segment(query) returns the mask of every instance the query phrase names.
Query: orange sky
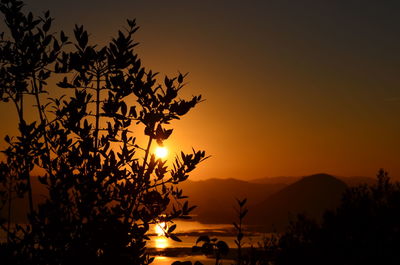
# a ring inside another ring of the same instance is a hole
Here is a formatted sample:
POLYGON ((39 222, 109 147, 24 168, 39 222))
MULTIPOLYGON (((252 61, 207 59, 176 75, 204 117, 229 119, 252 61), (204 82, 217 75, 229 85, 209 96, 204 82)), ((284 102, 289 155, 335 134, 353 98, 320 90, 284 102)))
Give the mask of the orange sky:
MULTIPOLYGON (((322 172, 344 176, 373 176, 381 166, 394 176, 400 177, 400 51, 400 19, 398 15, 400 4, 350 0, 343 4, 338 1, 323 4, 316 1, 255 1, 250 4, 242 1, 156 1, 73 1, 29 0, 26 4, 36 12, 50 9, 57 25, 70 31, 75 23, 83 23, 91 33, 94 41, 105 43, 123 25, 126 18, 137 18, 140 29, 137 35, 138 52, 146 67, 164 74, 174 74, 178 72, 190 72, 185 93, 189 95, 202 94, 206 100, 184 119, 174 124, 175 132, 168 144, 174 153, 177 148, 190 151, 191 147, 206 150, 211 157, 192 174, 192 179, 236 177, 244 179, 288 175, 296 176, 322 172)), ((13 112, 12 106, 0 104, 0 136, 13 132, 10 126, 15 126, 9 114, 13 112)))

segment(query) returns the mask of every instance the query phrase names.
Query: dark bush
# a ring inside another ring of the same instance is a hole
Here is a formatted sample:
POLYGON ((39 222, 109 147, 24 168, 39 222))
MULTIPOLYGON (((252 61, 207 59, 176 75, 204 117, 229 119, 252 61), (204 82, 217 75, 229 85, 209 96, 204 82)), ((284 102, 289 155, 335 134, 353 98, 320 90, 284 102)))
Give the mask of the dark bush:
POLYGON ((399 264, 400 260, 400 208, 400 183, 393 183, 386 172, 380 170, 377 176, 377 181, 375 185, 371 186, 364 185, 348 189, 343 196, 340 206, 334 211, 325 212, 321 225, 303 216, 299 217, 297 221, 293 222, 288 230, 282 237, 280 241, 280 253, 276 264, 352 264, 399 264))
MULTIPOLYGON (((134 33, 138 29, 134 20, 127 20, 127 30, 118 32, 108 45, 101 47, 90 43, 89 35, 82 26, 75 26, 73 44, 62 31, 58 35, 51 29, 52 19, 47 11, 43 17, 36 17, 31 13, 22 13, 23 2, 15 0, 2 0, 0 6, 10 33, 2 33, 0 45, 0 101, 13 102, 18 114, 19 137, 5 137, 9 146, 4 152, 8 160, 1 163, 0 180, 2 187, 0 206, 9 208, 5 219, 0 224, 7 234, 7 241, 0 245, 1 264, 149 264, 151 260, 145 251, 150 225, 160 222, 172 222, 177 218, 190 218, 189 213, 194 207, 189 206, 177 184, 187 179, 190 173, 205 157, 204 151, 194 151, 190 154, 181 153, 171 164, 154 156, 152 149, 155 144, 162 145, 172 134, 171 122, 180 119, 201 101, 201 96, 195 96, 188 100, 180 99, 179 94, 184 85, 185 74, 163 78, 163 84, 156 78, 158 74, 144 68, 135 51, 134 33), (28 198, 29 206, 26 224, 11 226, 11 201, 16 195, 28 198), (44 174, 38 179, 48 192, 44 203, 33 202, 32 170, 39 167, 44 174), (25 104, 28 97, 33 97, 36 104, 37 120, 28 122, 25 113, 33 108, 25 104), (58 87, 50 87, 50 78, 59 78, 58 87), (53 97, 59 89, 64 89, 61 97, 53 97), (144 144, 136 139, 140 136, 147 139, 144 144), (69 52, 62 49, 69 45, 69 52)), ((175 240, 180 240, 170 228, 165 234, 175 240)))

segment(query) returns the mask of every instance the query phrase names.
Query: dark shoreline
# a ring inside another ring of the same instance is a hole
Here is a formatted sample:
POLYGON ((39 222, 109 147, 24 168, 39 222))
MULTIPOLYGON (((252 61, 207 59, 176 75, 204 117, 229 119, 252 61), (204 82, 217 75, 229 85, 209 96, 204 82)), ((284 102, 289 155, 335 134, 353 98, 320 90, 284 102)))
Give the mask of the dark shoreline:
MULTIPOLYGON (((198 237, 204 235, 208 235, 211 237, 216 237, 220 236, 229 237, 236 237, 237 233, 238 232, 233 229, 229 228, 230 229, 204 229, 195 231, 181 232, 174 233, 174 235, 178 236, 191 236, 198 237)), ((248 236, 257 236, 261 234, 268 233, 263 231, 258 227, 252 227, 251 229, 246 227, 246 231, 245 235, 248 236)), ((148 236, 159 236, 155 233, 149 233, 148 236)))
MULTIPOLYGON (((147 253, 151 256, 161 256, 173 258, 192 256, 200 256, 204 255, 200 252, 194 252, 193 253, 192 248, 185 247, 181 248, 164 248, 166 249, 149 248, 147 249, 147 253)), ((226 256, 223 257, 223 259, 235 259, 237 256, 237 248, 231 248, 226 256)), ((243 248, 242 251, 246 252, 250 250, 250 248, 243 248)), ((213 258, 213 256, 206 256, 209 258, 213 258)))

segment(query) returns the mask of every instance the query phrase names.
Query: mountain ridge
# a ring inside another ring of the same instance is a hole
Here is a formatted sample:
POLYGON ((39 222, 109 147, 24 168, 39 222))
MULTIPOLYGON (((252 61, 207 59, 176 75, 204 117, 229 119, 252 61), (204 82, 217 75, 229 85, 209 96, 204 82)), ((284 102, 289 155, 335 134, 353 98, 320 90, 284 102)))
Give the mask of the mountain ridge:
POLYGON ((241 199, 246 197, 248 200, 249 215, 245 217, 244 223, 259 227, 262 226, 264 231, 271 230, 273 226, 277 229, 282 230, 289 222, 289 215, 293 217, 299 213, 308 213, 308 216, 318 218, 327 209, 333 209, 339 204, 342 193, 349 185, 337 177, 324 173, 318 173, 307 176, 300 177, 290 184, 285 184, 280 182, 264 183, 257 183, 231 178, 223 179, 215 178, 197 181, 193 181, 187 182, 187 185, 182 187, 185 194, 189 195, 189 201, 199 207, 193 213, 197 214, 196 220, 205 223, 230 223, 237 218, 233 209, 236 203, 235 198, 241 199), (207 196, 202 197, 198 195, 202 192, 206 192, 207 196))
POLYGON ((341 180, 331 175, 325 174, 315 174, 304 177, 270 196, 264 200, 249 207, 248 223, 256 225, 262 225, 266 230, 271 229, 284 230, 289 223, 290 218, 294 219, 297 214, 305 214, 310 217, 318 220, 322 216, 323 212, 329 209, 333 211, 339 204, 343 193, 348 186, 341 180))

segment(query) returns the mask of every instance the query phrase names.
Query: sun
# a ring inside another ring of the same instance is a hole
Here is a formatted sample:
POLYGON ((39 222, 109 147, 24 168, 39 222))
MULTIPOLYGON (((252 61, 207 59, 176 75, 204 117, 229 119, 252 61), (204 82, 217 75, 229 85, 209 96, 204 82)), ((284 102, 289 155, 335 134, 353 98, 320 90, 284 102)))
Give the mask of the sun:
POLYGON ((168 149, 165 147, 158 146, 155 150, 155 154, 157 158, 165 158, 168 154, 168 149))
POLYGON ((165 222, 161 222, 161 223, 156 224, 155 229, 156 234, 159 236, 164 236, 165 234, 165 230, 167 226, 165 222))

